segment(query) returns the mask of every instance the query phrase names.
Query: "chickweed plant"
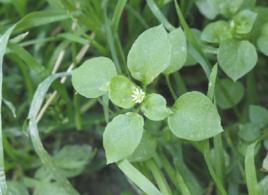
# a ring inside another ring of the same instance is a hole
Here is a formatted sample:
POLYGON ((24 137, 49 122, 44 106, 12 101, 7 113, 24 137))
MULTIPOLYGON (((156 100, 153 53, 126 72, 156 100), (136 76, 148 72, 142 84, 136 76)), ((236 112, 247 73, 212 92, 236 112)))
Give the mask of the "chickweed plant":
POLYGON ((268 195, 268 98, 268 9, 266 0, 145 0, 102 0, 16 1, 0 0, 0 96, 2 104, 0 119, 0 195, 57 195, 100 194, 197 195, 268 195))

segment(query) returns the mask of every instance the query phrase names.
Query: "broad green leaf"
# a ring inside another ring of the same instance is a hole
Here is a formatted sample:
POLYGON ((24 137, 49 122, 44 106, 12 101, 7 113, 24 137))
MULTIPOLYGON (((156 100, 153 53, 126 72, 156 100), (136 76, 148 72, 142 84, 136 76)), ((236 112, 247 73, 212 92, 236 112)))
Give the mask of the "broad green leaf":
POLYGON ((116 71, 114 63, 108 58, 104 57, 96 57, 86 61, 80 66, 74 70, 72 72, 72 83, 75 89, 79 94, 88 98, 95 98, 100 96, 106 94, 108 89, 108 85, 111 79, 116 75, 116 71))
POLYGON ((232 38, 232 34, 230 25, 228 22, 221 20, 214 22, 208 24, 203 31, 201 35, 201 39, 204 41, 211 43, 218 43, 225 40, 232 38))
POLYGON ((149 159, 155 155, 156 151, 157 142, 154 136, 153 136, 147 131, 145 129, 140 143, 134 152, 128 159, 131 162, 138 162, 145 161, 149 159))
POLYGON ((169 33, 168 36, 170 41, 171 47, 171 58, 169 66, 168 66, 164 72, 167 75, 172 73, 181 69, 186 61, 187 57, 187 46, 185 34, 181 28, 178 28, 169 33))
POLYGON ((140 81, 147 85, 151 83, 155 78, 167 68, 170 63, 171 55, 171 45, 166 31, 162 25, 158 25, 160 26, 153 27, 147 30, 140 35, 133 44, 129 52, 127 59, 127 64, 131 74, 135 79, 140 81))
POLYGON ((209 19, 214 19, 218 13, 218 9, 216 5, 210 0, 196 0, 195 2, 199 10, 203 15, 209 19))
POLYGON ((257 13, 254 12, 250 10, 242 10, 235 16, 233 22, 234 20, 234 24, 235 32, 238 34, 245 34, 249 33, 252 29, 254 24, 257 17, 257 13))
POLYGON ((103 143, 106 155, 107 164, 113 163, 125 159, 133 153, 138 146, 142 138, 144 122, 143 117, 138 114, 129 112, 125 114, 121 114, 117 116, 109 123, 107 125, 103 134, 103 143))
POLYGON ((223 71, 231 78, 235 81, 237 80, 246 74, 254 68, 257 62, 257 55, 256 50, 253 44, 252 45, 249 41, 243 40, 241 41, 237 40, 232 39, 224 41, 220 44, 218 55, 217 58, 218 58, 219 64, 223 71))
POLYGON ((268 56, 268 35, 262 35, 258 38, 257 43, 258 47, 261 52, 265 55, 268 56))
POLYGON ((250 105, 249 110, 249 115, 250 121, 256 125, 261 128, 266 127, 264 126, 268 125, 268 110, 266 108, 256 105, 250 105))
POLYGON ((264 25, 262 29, 261 34, 257 41, 257 44, 259 49, 264 55, 268 56, 268 23, 264 24, 264 25))
POLYGON ((123 108, 128 109, 134 106, 136 102, 137 103, 141 103, 145 95, 145 93, 138 87, 132 82, 127 78, 119 75, 112 78, 110 83, 109 86, 109 97, 112 102, 116 105, 123 108))
POLYGON ((242 4, 244 0, 223 0, 225 1, 221 0, 210 0, 213 4, 213 5, 217 7, 219 12, 220 13, 225 16, 228 17, 232 16, 233 15, 238 11, 242 4))
POLYGON ((166 101, 164 97, 158 94, 152 93, 154 94, 151 94, 147 95, 142 104, 141 109, 145 116, 151 120, 156 121, 164 120, 164 119, 168 117, 169 114, 171 114, 171 112, 169 108, 167 108, 166 103, 166 101))
POLYGON ((238 134, 241 139, 247 142, 251 142, 256 140, 256 139, 260 137, 261 133, 260 128, 256 125, 252 123, 248 123, 240 125, 238 134))
POLYGON ((208 97, 203 94, 199 92, 190 92, 186 93, 179 97, 175 103, 174 108, 174 113, 168 117, 168 125, 174 135, 180 138, 193 141, 198 141, 202 140, 207 139, 223 131, 220 118, 215 106, 208 97))
POLYGON ((262 167, 267 173, 268 169, 268 154, 267 154, 262 163, 262 167))
POLYGON ((232 107, 238 104, 242 99, 244 95, 244 88, 242 84, 238 81, 234 82, 232 80, 228 79, 224 79, 220 80, 217 80, 216 88, 215 89, 216 101, 220 108, 223 109, 227 109, 232 107))

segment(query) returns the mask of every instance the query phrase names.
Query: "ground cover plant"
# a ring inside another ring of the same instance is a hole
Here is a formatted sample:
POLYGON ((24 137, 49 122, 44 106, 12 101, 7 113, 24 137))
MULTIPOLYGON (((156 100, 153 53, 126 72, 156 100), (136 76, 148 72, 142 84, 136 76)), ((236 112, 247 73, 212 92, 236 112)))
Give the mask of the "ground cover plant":
POLYGON ((26 1, 0 0, 0 131, 0 195, 47 195, 108 194, 191 195, 244 195, 268 195, 268 98, 268 73, 267 69, 268 57, 268 3, 264 0, 145 0, 64 0, 56 1, 50 0, 26 1))

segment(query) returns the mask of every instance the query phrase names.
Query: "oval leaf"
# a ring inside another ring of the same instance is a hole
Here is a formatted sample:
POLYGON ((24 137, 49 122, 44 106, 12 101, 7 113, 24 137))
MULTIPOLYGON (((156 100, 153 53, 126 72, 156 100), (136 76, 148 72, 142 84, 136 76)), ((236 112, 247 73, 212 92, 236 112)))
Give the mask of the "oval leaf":
POLYGON ((109 97, 112 102, 116 105, 123 108, 128 109, 134 106, 136 102, 137 103, 141 103, 145 95, 145 93, 127 78, 123 76, 119 76, 119 75, 112 78, 110 83, 109 86, 109 97))
POLYGON ((107 88, 108 84, 112 77, 116 75, 116 71, 114 63, 108 58, 104 57, 97 57, 86 61, 79 67, 72 71, 72 83, 75 89, 79 94, 88 98, 95 98, 105 94, 107 92, 107 88))
POLYGON ((240 11, 234 18, 234 20, 235 32, 238 34, 245 34, 249 33, 252 29, 254 24, 257 17, 257 13, 253 12, 254 11, 248 10, 246 10, 248 9, 240 11))
POLYGON ((174 113, 169 116, 168 121, 169 128, 170 128, 174 135, 180 138, 193 141, 198 141, 202 140, 207 139, 223 131, 220 122, 220 117, 215 107, 212 103, 208 97, 199 92, 188 92, 183 95, 176 100, 174 108, 174 113))
POLYGON ((131 156, 129 156, 128 160, 131 162, 138 162, 145 161, 149 159, 155 155, 156 151, 157 142, 154 136, 153 136, 148 132, 145 129, 140 143, 136 149, 131 156))
POLYGON ((262 28, 261 34, 257 41, 257 44, 259 49, 264 55, 268 56, 268 23, 265 23, 262 28))
POLYGON ((171 45, 172 50, 171 51, 171 57, 170 64, 164 72, 167 75, 179 70, 180 69, 181 69, 186 61, 187 55, 187 46, 185 34, 181 28, 179 28, 174 30, 170 33, 168 35, 171 45))
POLYGON ((162 25, 160 25, 149 29, 142 33, 136 40, 132 46, 129 52, 127 59, 127 64, 131 74, 135 79, 140 81, 147 85, 153 81, 157 76, 167 68, 170 62, 171 54, 171 46, 169 41, 167 32, 162 25))
POLYGON ((141 109, 145 116, 151 120, 156 121, 164 120, 164 119, 168 117, 168 116, 171 112, 171 110, 166 107, 166 101, 164 97, 158 94, 149 94, 145 99, 143 103, 142 104, 141 109))
POLYGON ((111 122, 107 124, 103 136, 103 142, 107 160, 107 164, 119 161, 126 158, 133 153, 139 144, 142 138, 144 122, 143 117, 135 113, 128 113, 126 114, 121 114, 115 117, 111 122))
POLYGON ((229 79, 225 79, 221 80, 217 80, 215 91, 216 95, 216 101, 220 108, 223 109, 227 109, 232 107, 236 105, 240 102, 244 95, 244 89, 243 85, 239 82, 238 81, 234 82, 229 79))
POLYGON ((219 20, 220 21, 213 22, 208 24, 203 31, 201 35, 201 39, 207 42, 212 43, 218 43, 227 39, 233 38, 232 37, 231 28, 229 23, 225 21, 219 20))
POLYGON ((233 40, 235 39, 231 39, 225 41, 220 44, 218 56, 219 65, 226 74, 235 81, 237 80, 253 69, 257 62, 257 55, 255 47, 248 41, 242 40, 244 41, 233 40))

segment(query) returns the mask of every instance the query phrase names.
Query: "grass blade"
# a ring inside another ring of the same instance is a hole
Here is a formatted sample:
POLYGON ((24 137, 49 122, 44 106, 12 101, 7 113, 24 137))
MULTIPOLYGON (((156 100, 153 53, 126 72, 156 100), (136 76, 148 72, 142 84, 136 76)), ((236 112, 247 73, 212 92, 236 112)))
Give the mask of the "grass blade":
POLYGON ((114 32, 117 32, 119 25, 120 19, 122 15, 124 8, 127 2, 127 0, 119 0, 116 5, 112 20, 112 24, 114 32))
POLYGON ((189 46, 192 57, 198 62, 199 62, 205 73, 206 74, 207 78, 209 78, 210 72, 210 65, 203 52, 202 51, 199 41, 197 40, 195 36, 192 32, 187 23, 177 2, 178 1, 174 0, 175 5, 176 9, 181 25, 183 28, 187 37, 187 39, 190 43, 190 45, 189 46))
POLYGON ((7 190, 6 180, 5 176, 4 165, 4 155, 3 151, 2 134, 2 92, 3 74, 3 58, 5 53, 9 38, 15 26, 11 26, 0 38, 0 190, 1 194, 5 195, 7 190))
POLYGON ((54 11, 40 11, 38 12, 33 12, 27 15, 18 22, 15 30, 19 32, 30 28, 39 26, 47 24, 64 20, 72 18, 71 17, 71 15, 64 12, 54 11))
POLYGON ((160 192, 147 178, 128 161, 126 160, 123 161, 119 163, 118 162, 118 166, 123 173, 135 184, 148 195, 163 195, 160 192))
POLYGON ((155 16, 160 22, 161 23, 170 31, 174 30, 176 28, 170 24, 166 18, 159 9, 155 3, 154 0, 146 0, 147 4, 151 10, 152 12, 155 16))
POLYGON ((254 160, 255 152, 255 147, 258 141, 256 141, 248 146, 246 150, 245 159, 245 171, 246 181, 248 192, 249 195, 260 195, 257 186, 258 181, 257 183, 256 169, 254 160))
POLYGON ((37 118, 38 114, 40 110, 46 94, 52 82, 58 78, 69 75, 69 73, 57 73, 59 74, 54 74, 48 77, 42 82, 39 85, 35 93, 33 98, 28 116, 29 122, 29 128, 28 128, 31 139, 35 150, 42 162, 48 168, 60 185, 64 186, 65 191, 66 189, 66 194, 71 195, 78 195, 78 194, 66 178, 61 173, 61 172, 56 166, 53 161, 51 157, 44 148, 40 138, 37 123, 38 125, 37 118))

